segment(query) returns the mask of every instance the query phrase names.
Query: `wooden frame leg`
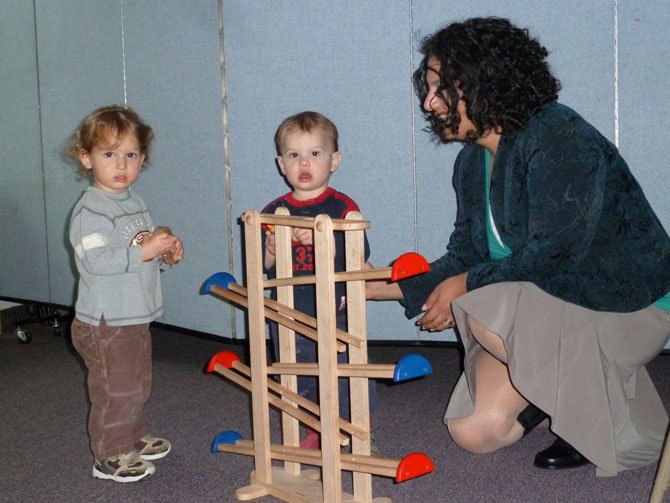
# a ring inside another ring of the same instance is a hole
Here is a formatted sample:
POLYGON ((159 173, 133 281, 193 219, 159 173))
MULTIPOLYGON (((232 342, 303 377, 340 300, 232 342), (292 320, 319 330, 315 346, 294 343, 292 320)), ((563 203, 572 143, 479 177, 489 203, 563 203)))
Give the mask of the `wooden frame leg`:
POLYGON ((650 499, 650 503, 662 503, 664 495, 667 490, 670 479, 670 443, 666 437, 666 438, 652 490, 650 499))

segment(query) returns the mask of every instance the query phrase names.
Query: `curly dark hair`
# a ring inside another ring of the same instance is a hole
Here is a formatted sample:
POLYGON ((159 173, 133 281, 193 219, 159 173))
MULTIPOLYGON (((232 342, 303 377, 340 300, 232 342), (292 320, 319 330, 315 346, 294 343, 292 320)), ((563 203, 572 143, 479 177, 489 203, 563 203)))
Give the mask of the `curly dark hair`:
POLYGON ((446 128, 456 134, 461 120, 456 108, 460 99, 464 99, 467 116, 476 127, 476 131, 469 131, 465 141, 474 141, 488 129, 503 132, 511 132, 522 127, 531 116, 544 104, 557 100, 562 85, 552 74, 546 59, 549 52, 535 39, 530 36, 528 30, 516 27, 507 19, 490 17, 470 19, 449 25, 422 40, 420 51, 424 57, 419 67, 414 73, 415 92, 423 104, 428 91, 426 80, 429 58, 434 57, 441 62, 440 81, 440 91, 445 95, 448 106, 447 117, 441 119, 430 113, 424 113, 428 124, 426 130, 432 133, 437 141, 446 142, 443 133, 446 128))

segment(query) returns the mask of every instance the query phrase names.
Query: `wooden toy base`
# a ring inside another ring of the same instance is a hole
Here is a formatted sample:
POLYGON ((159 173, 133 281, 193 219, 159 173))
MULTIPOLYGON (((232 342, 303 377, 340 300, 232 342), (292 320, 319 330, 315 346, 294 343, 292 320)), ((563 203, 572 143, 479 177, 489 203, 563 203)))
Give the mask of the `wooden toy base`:
MULTIPOLYGON (((237 501, 247 501, 270 495, 288 502, 305 503, 323 503, 323 492, 318 470, 303 470, 300 475, 295 476, 288 473, 281 467, 272 467, 272 484, 264 484, 256 479, 255 471, 251 472, 250 477, 251 485, 237 489, 235 494, 237 501)), ((341 501, 349 503, 365 503, 355 499, 353 495, 343 492, 341 501)), ((381 497, 372 499, 372 503, 392 503, 391 498, 381 497)))

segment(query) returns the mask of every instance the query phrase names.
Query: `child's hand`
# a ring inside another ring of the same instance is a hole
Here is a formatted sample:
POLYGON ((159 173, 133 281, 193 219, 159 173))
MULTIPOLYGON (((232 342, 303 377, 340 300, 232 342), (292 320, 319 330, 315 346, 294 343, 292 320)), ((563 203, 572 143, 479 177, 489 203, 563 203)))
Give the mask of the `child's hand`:
POLYGON ((293 240, 299 242, 304 245, 313 245, 313 233, 311 229, 301 228, 295 228, 293 234, 293 240))
POLYGON ((265 253, 264 264, 266 269, 271 269, 274 267, 276 260, 275 253, 276 255, 276 242, 275 235, 272 231, 267 231, 265 241, 265 253))
MULTIPOLYGON (((175 264, 183 259, 183 242, 177 238, 177 244, 171 249, 164 253, 160 254, 161 260, 166 264, 171 265, 175 264)), ((173 235, 171 229, 165 226, 157 226, 154 231, 154 235, 157 234, 162 234, 173 235)))
POLYGON ((267 232, 265 240, 265 244, 266 252, 270 255, 274 257, 276 254, 276 243, 275 234, 270 232, 267 232))
POLYGON ((173 251, 183 254, 183 245, 179 239, 165 231, 166 228, 157 228, 158 232, 155 233, 144 238, 140 244, 143 256, 143 261, 149 261, 156 257, 164 254, 173 251))
POLYGON ((179 262, 183 259, 184 253, 183 242, 177 237, 177 242, 175 247, 169 251, 160 255, 163 262, 169 265, 173 265, 179 262))

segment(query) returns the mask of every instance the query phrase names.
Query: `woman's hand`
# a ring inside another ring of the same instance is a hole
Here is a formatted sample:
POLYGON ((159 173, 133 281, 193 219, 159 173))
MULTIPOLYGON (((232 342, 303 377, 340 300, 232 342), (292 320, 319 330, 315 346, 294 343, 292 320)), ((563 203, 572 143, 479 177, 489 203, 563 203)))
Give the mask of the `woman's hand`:
POLYGON ((423 310, 426 314, 417 321, 422 330, 439 331, 454 327, 455 323, 451 306, 452 301, 467 292, 466 282, 467 278, 467 273, 463 273, 448 278, 442 282, 435 288, 426 301, 423 310))

